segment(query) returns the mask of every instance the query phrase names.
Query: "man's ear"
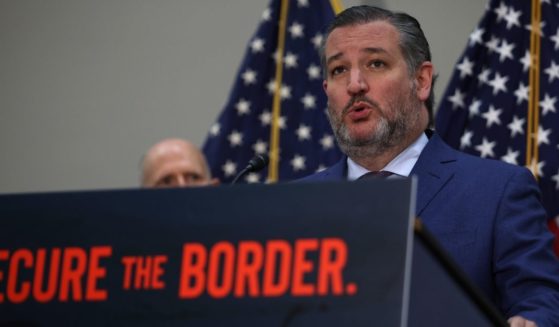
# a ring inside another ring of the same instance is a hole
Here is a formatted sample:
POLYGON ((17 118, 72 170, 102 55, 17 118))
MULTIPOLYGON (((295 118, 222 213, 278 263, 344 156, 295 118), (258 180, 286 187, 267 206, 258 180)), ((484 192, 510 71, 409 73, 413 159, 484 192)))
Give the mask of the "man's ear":
POLYGON ((327 92, 327 88, 328 84, 327 80, 323 80, 323 83, 322 83, 324 91, 327 92))
POLYGON ((420 101, 425 101, 428 99, 431 92, 432 82, 433 80, 434 68, 432 63, 428 61, 422 63, 418 69, 415 77, 416 79, 416 93, 420 101))

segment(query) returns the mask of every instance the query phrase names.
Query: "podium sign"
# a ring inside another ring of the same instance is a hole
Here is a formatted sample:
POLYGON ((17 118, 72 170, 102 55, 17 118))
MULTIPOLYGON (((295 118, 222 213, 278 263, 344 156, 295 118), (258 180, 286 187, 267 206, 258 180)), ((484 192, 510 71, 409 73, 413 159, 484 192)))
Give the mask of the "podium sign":
POLYGON ((374 182, 229 186, 193 189, 131 190, 15 195, 0 195, 0 325, 14 323, 37 326, 88 325, 242 326, 340 326, 406 326, 412 246, 413 180, 388 180, 374 182))

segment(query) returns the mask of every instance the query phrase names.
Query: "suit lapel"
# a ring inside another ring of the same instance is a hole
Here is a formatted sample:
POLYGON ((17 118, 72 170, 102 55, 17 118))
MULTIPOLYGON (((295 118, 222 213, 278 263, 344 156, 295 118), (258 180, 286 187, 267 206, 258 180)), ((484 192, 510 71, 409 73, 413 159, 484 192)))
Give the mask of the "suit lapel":
POLYGON ((418 184, 416 204, 416 211, 417 217, 421 215, 423 211, 454 175, 455 163, 457 159, 457 152, 444 143, 437 134, 433 134, 420 156, 410 175, 414 175, 418 177, 418 184))
POLYGON ((318 174, 321 174, 321 179, 324 180, 345 180, 347 175, 347 157, 344 155, 337 163, 325 170, 318 174))

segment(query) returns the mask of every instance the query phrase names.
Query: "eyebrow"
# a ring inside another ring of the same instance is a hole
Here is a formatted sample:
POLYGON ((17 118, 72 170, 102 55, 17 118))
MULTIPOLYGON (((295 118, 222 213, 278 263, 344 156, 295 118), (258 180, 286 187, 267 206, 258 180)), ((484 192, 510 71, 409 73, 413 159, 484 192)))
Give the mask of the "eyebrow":
MULTIPOLYGON (((370 54, 377 53, 381 53, 388 54, 388 50, 387 52, 384 48, 376 47, 369 47, 361 50, 361 52, 369 53, 370 54)), ((326 61, 327 65, 331 63, 331 62, 339 59, 343 56, 343 52, 339 52, 334 55, 330 56, 326 61)))

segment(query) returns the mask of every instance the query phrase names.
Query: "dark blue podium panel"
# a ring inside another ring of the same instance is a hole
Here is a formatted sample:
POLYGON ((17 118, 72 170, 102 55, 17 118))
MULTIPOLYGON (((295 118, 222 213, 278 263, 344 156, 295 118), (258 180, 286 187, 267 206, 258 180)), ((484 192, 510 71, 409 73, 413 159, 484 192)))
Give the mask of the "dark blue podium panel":
POLYGON ((131 190, 15 195, 0 196, 0 325, 43 326, 85 325, 136 326, 313 326, 405 326, 407 317, 411 256, 413 180, 389 180, 373 182, 241 186, 191 189, 131 190))

